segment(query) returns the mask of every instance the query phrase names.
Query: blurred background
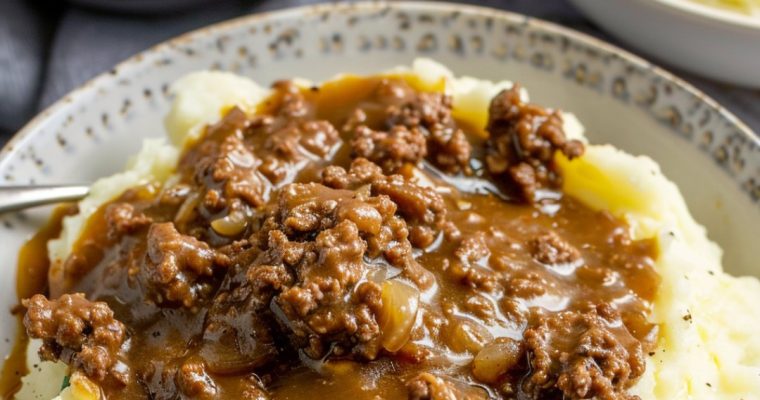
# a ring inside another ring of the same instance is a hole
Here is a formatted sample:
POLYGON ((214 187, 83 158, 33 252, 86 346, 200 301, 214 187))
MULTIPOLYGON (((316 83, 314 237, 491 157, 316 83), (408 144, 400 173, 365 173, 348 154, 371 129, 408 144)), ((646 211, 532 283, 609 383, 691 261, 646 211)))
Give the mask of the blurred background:
MULTIPOLYGON (((67 1, 39 0, 0 0, 0 145, 37 113, 73 89, 124 59, 153 45, 177 35, 212 23, 242 15, 319 2, 318 0, 71 0, 67 1)), ((590 34, 639 54, 641 53, 610 36, 588 19, 567 0, 469 0, 465 3, 482 5, 525 14, 557 23, 590 34)), ((760 132, 760 90, 744 88, 699 77, 658 62, 712 96, 751 126, 756 132, 760 132)))

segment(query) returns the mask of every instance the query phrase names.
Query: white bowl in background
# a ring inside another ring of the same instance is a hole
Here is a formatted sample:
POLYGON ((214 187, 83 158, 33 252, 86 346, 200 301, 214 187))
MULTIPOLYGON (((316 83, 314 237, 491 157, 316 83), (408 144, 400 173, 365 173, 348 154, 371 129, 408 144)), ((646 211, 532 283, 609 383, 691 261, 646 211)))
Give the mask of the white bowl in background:
POLYGON ((639 50, 673 66, 711 78, 748 87, 760 88, 760 17, 747 16, 684 0, 570 0, 585 14, 610 33, 639 50))

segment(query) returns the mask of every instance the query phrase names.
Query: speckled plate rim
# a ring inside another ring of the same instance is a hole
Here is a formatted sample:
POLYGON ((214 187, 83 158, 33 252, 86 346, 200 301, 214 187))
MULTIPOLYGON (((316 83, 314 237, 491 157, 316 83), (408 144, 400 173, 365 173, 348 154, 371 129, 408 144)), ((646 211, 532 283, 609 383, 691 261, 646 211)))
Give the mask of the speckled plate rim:
POLYGON ((373 2, 366 1, 354 3, 322 3, 242 16, 194 30, 158 44, 123 61, 108 71, 100 74, 67 94, 37 115, 18 131, 0 150, 0 168, 11 155, 27 141, 32 139, 38 129, 46 120, 82 98, 96 92, 101 87, 118 78, 131 68, 136 68, 148 59, 151 54, 164 52, 185 42, 193 41, 216 32, 224 31, 237 26, 268 19, 275 20, 286 19, 299 15, 322 14, 326 12, 355 13, 365 13, 379 10, 448 12, 457 11, 485 18, 499 18, 565 36, 573 40, 618 57, 629 63, 647 70, 657 77, 672 83, 676 87, 701 100, 711 109, 722 117, 756 147, 760 148, 760 140, 746 124, 716 101, 689 83, 660 67, 655 65, 641 57, 589 35, 543 20, 516 13, 485 7, 446 2, 429 3, 416 1, 388 2, 373 2))

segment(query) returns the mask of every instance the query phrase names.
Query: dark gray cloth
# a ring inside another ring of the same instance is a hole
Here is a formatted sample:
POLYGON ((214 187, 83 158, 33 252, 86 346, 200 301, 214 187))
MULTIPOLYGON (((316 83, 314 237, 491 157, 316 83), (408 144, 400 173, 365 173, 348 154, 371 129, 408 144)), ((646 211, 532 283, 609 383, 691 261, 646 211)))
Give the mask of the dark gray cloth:
MULTIPOLYGON (((109 69, 120 61, 155 44, 184 32, 239 15, 319 2, 318 0, 198 0, 191 3, 206 3, 187 10, 158 14, 154 12, 134 13, 114 12, 70 5, 61 8, 52 14, 44 7, 35 8, 28 6, 27 0, 0 0, 0 101, 0 144, 9 138, 10 133, 17 129, 37 111, 45 107, 94 76, 109 69), (52 31, 52 40, 47 39, 52 31)), ((618 41, 598 29, 565 0, 467 0, 463 2, 508 10, 552 21, 590 34, 618 45, 618 41)), ((756 132, 760 132, 760 92, 719 83, 675 71, 725 105, 751 126, 756 132)), ((99 0, 89 0, 85 3, 96 4, 99 0)))
MULTIPOLYGON (((40 90, 49 31, 42 15, 30 4, 23 0, 0 0, 0 132, 14 129, 20 126, 35 113, 37 98, 40 90)), ((0 143, 4 143, 6 137, 0 137, 0 143)))
POLYGON ((245 12, 237 1, 220 1, 213 7, 204 8, 200 10, 171 16, 118 15, 95 10, 73 7, 64 11, 52 46, 43 89, 38 104, 39 108, 45 108, 74 88, 101 73, 108 70, 121 61, 151 46, 193 29, 236 16, 245 12))

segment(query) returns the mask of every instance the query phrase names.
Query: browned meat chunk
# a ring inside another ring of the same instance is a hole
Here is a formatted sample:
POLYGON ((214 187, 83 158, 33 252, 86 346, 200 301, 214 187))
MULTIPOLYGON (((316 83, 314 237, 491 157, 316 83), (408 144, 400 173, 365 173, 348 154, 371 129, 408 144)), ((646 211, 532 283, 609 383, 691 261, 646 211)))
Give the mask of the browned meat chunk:
POLYGON ((484 400, 489 398, 485 390, 476 386, 471 386, 464 382, 455 381, 455 380, 438 376, 430 373, 422 373, 407 383, 407 389, 409 393, 409 400, 454 400, 459 399, 484 400))
POLYGON ((367 185, 376 180, 384 178, 383 171, 379 166, 364 158, 355 158, 352 162, 348 171, 342 167, 333 165, 326 168, 322 171, 322 183, 329 187, 337 189, 350 189, 355 190, 364 185, 367 185))
POLYGON ((214 182, 223 182, 223 193, 225 199, 240 198, 250 205, 256 207, 262 205, 265 200, 265 193, 267 189, 267 182, 261 176, 256 173, 256 168, 261 162, 244 144, 239 137, 233 135, 227 137, 222 143, 217 157, 211 171, 210 175, 214 182))
POLYGON ((422 126, 431 131, 437 127, 442 128, 450 125, 454 122, 451 116, 452 100, 450 96, 440 93, 417 93, 405 83, 387 81, 377 90, 382 91, 394 92, 393 96, 387 96, 389 105, 386 110, 388 117, 387 125, 422 126))
POLYGON ((310 112, 310 108, 299 88, 295 83, 289 80, 281 80, 275 82, 271 87, 280 94, 280 104, 277 110, 277 114, 284 119, 298 119, 306 116, 310 112))
POLYGON ((149 368, 140 374, 140 382, 146 389, 148 398, 158 400, 193 399, 209 400, 214 399, 232 398, 246 400, 265 400, 270 398, 261 386, 261 381, 254 375, 242 376, 233 380, 231 384, 225 386, 219 385, 214 376, 207 366, 205 362, 197 357, 193 356, 183 359, 179 359, 174 362, 167 363, 160 361, 152 361, 149 368))
POLYGON ((438 167, 446 173, 454 174, 461 171, 467 174, 471 174, 471 168, 469 164, 472 150, 472 146, 461 129, 447 128, 441 128, 432 130, 428 138, 428 145, 429 159, 438 167))
POLYGON ((76 294, 65 294, 56 300, 49 300, 42 295, 36 295, 22 302, 27 311, 24 320, 27 334, 33 338, 42 339, 43 344, 39 352, 41 359, 49 361, 61 360, 74 368, 83 370, 86 375, 101 382, 109 377, 125 385, 129 380, 129 367, 121 362, 123 344, 127 337, 124 325, 113 317, 113 312, 105 302, 90 302, 80 293, 76 294))
POLYGON ((206 399, 210 399, 217 398, 217 389, 213 381, 206 372, 205 368, 202 362, 195 361, 195 362, 184 362, 177 372, 176 377, 177 383, 181 393, 191 398, 206 399))
POLYGON ((553 157, 558 150, 570 159, 580 156, 583 152, 583 144, 576 140, 567 140, 564 133, 561 114, 557 111, 546 109, 536 105, 526 103, 521 99, 519 86, 515 84, 513 88, 503 91, 492 99, 489 110, 489 119, 487 129, 490 135, 487 145, 486 165, 490 173, 497 176, 504 175, 523 199, 529 202, 535 201, 536 190, 543 188, 557 188, 562 180, 554 166, 553 157))
POLYGON ((414 247, 424 248, 432 244, 436 237, 447 225, 445 204, 440 194, 430 188, 425 188, 399 175, 386 176, 374 163, 362 158, 358 158, 353 161, 348 172, 341 167, 331 166, 323 170, 322 179, 326 186, 338 188, 351 188, 356 189, 366 185, 374 196, 381 195, 389 197, 398 209, 398 213, 404 218, 409 230, 409 240, 414 247))
POLYGON ((108 236, 113 239, 118 237, 123 234, 131 234, 151 224, 152 220, 144 214, 136 209, 132 204, 123 202, 124 203, 115 203, 108 206, 105 213, 106 222, 109 228, 108 232, 108 236))
POLYGON ((357 109, 343 128, 353 136, 352 146, 355 155, 367 158, 381 166, 388 173, 396 173, 405 163, 416 164, 426 157, 445 172, 454 173, 461 171, 470 174, 469 163, 472 148, 463 131, 457 128, 451 114, 452 100, 450 96, 438 93, 418 93, 405 83, 398 81, 383 80, 374 93, 380 104, 384 105, 384 124, 377 129, 372 129, 367 125, 368 115, 361 109, 357 109))
POLYGON ((276 184, 282 183, 294 173, 293 167, 315 158, 322 158, 328 156, 341 143, 338 131, 328 121, 315 121, 299 122, 295 121, 278 128, 274 128, 267 135, 259 152, 264 162, 259 169, 270 181, 276 184))
POLYGON ((533 398, 541 398, 557 392, 565 399, 583 399, 620 400, 633 398, 624 392, 645 370, 645 360, 641 344, 630 334, 617 313, 608 305, 601 305, 587 312, 566 311, 541 319, 537 326, 527 329, 524 336, 532 370, 522 389, 533 398))
POLYGON ((352 145, 353 151, 357 156, 366 158, 380 165, 384 171, 391 173, 396 172, 406 163, 416 164, 424 158, 427 154, 426 139, 422 132, 416 127, 409 128, 399 125, 392 128, 389 132, 375 131, 365 126, 361 126, 356 129, 352 145))
MULTIPOLYGON (((657 329, 648 319, 658 282, 655 266, 656 242, 631 238, 624 222, 558 192, 562 180, 553 163, 558 151, 571 158, 582 154, 581 144, 564 138, 560 113, 521 101, 517 88, 502 92, 491 101, 487 139, 478 128, 455 118, 451 96, 417 90, 418 82, 398 76, 352 77, 309 89, 281 80, 253 115, 235 107, 183 151, 178 168, 162 187, 151 182, 128 190, 94 214, 66 260, 53 260, 47 282, 54 296, 74 291, 52 302, 39 295, 25 301, 28 334, 43 339, 42 358, 67 361, 75 372, 93 376, 106 398, 194 399, 343 398, 422 399, 621 400, 644 370, 643 354, 655 346, 657 329)), ((45 272, 35 257, 25 270, 45 272)), ((283 33, 274 45, 287 45, 291 37, 283 33)), ((35 241, 27 255, 43 253, 35 241)))
POLYGON ((305 99, 300 89, 290 81, 278 81, 272 87, 280 93, 276 101, 280 103, 275 113, 278 118, 269 117, 262 126, 255 126, 247 132, 250 138, 253 149, 263 162, 258 170, 271 181, 276 184, 282 184, 287 181, 292 183, 293 172, 305 163, 311 160, 327 157, 342 143, 338 132, 330 122, 322 120, 311 120, 307 118, 313 113, 312 107, 305 99))
POLYGON ((472 236, 464 239, 455 252, 455 254, 459 260, 466 264, 474 264, 490 255, 490 251, 487 245, 483 234, 472 236))
MULTIPOLYGON (((270 303, 274 295, 292 283, 292 277, 283 265, 258 265, 246 266, 236 263, 234 269, 230 270, 217 293, 209 310, 203 334, 203 346, 200 353, 211 371, 218 374, 238 373, 259 367, 272 360, 277 354, 274 336, 275 320, 270 314, 270 303)), ((255 250, 240 255, 237 261, 244 262, 247 258, 254 257, 255 250)))
MULTIPOLYGON (((310 357, 319 358, 329 350, 340 352, 350 351, 364 358, 374 358, 379 350, 380 329, 375 317, 379 308, 379 286, 369 281, 357 286, 370 267, 365 258, 385 257, 403 268, 411 262, 411 247, 406 240, 406 226, 395 214, 396 206, 387 196, 370 196, 368 192, 329 188, 316 183, 287 185, 280 193, 277 206, 265 222, 246 258, 235 262, 247 266, 228 276, 216 298, 209 319, 206 337, 211 338, 214 332, 241 331, 239 335, 256 337, 255 353, 263 347, 267 355, 273 351, 271 334, 266 332, 266 323, 259 323, 259 316, 272 321, 276 320, 295 346, 303 349, 310 357)), ((238 338, 237 343, 249 341, 238 338)))
POLYGON ((534 259, 544 264, 551 265, 569 263, 574 262, 581 258, 579 251, 560 237, 555 231, 549 231, 534 238, 529 244, 530 249, 534 259))
POLYGON ((456 258, 451 261, 451 265, 447 272, 451 278, 462 283, 467 286, 478 288, 488 291, 493 290, 497 284, 498 276, 494 271, 487 267, 487 259, 490 255, 490 250, 486 244, 484 234, 466 237, 458 246, 454 253, 456 258))
POLYGON ((422 248, 426 247, 433 243, 437 235, 441 230, 446 222, 446 209, 443 199, 440 194, 430 188, 425 188, 405 179, 399 174, 372 181, 372 194, 386 195, 397 204, 399 212, 404 218, 409 226, 409 239, 414 246, 422 248))
POLYGON ((360 296, 350 300, 352 289, 369 267, 364 260, 365 256, 373 258, 392 252, 389 259, 402 263, 411 256, 408 244, 404 246, 406 229, 402 221, 395 216, 396 206, 385 196, 370 197, 368 193, 331 189, 316 184, 292 185, 284 190, 280 197, 278 221, 288 240, 284 236, 271 251, 282 253, 277 247, 298 247, 297 256, 285 261, 296 273, 295 285, 284 290, 275 300, 296 337, 302 340, 308 339, 310 355, 316 356, 327 350, 320 342, 329 337, 349 349, 356 343, 355 350, 372 359, 377 350, 378 327, 372 309, 379 305, 362 301, 378 296, 368 296, 367 290, 378 292, 376 285, 367 282, 360 296), (315 238, 306 242, 291 242, 305 236, 315 238), (390 247, 395 241, 398 245, 390 247))
POLYGON ((147 250, 144 262, 139 274, 141 281, 148 287, 152 289, 153 299, 156 303, 171 302, 176 302, 191 308, 199 298, 205 297, 212 288, 204 282, 204 278, 211 277, 215 272, 214 268, 220 266, 226 266, 229 260, 224 256, 211 249, 208 244, 188 235, 181 235, 171 222, 152 224, 149 230, 147 240, 147 250))
MULTIPOLYGON (((301 282, 284 290, 276 299, 276 303, 282 311, 284 318, 283 323, 292 326, 294 337, 309 342, 308 354, 314 358, 318 358, 328 350, 326 345, 320 337, 331 338, 350 349, 352 337, 359 343, 367 343, 377 336, 379 329, 373 315, 366 304, 353 305, 345 302, 344 297, 350 294, 350 290, 357 282, 366 268, 362 259, 367 244, 359 239, 359 232, 355 224, 349 221, 343 221, 332 228, 319 232, 313 244, 305 247, 302 257, 295 266, 297 273, 303 277, 301 282)), ((373 358, 375 349, 370 347, 367 356, 373 358)))
MULTIPOLYGON (((220 141, 203 141, 193 151, 193 155, 184 160, 188 167, 193 169, 196 182, 208 191, 217 191, 222 195, 220 201, 212 201, 208 202, 204 205, 212 212, 218 211, 232 201, 242 201, 255 208, 264 204, 269 188, 269 183, 266 178, 256 171, 262 162, 245 143, 240 134, 226 136, 220 141)), ((244 112, 234 107, 216 126, 208 129, 217 130, 231 130, 239 132, 247 127, 248 121, 244 112)), ((202 193, 200 198, 207 198, 206 194, 202 193)))
POLYGON ((439 93, 419 93, 413 96, 407 96, 407 100, 401 104, 391 105, 387 110, 389 124, 400 124, 410 127, 420 127, 427 138, 428 158, 436 165, 448 173, 456 173, 460 171, 470 173, 469 161, 472 149, 462 130, 457 128, 451 115, 452 97, 439 93))
POLYGON ((320 120, 318 121, 310 121, 302 123, 300 126, 301 131, 299 143, 301 147, 311 154, 321 158, 326 157, 335 149, 336 145, 340 143, 339 133, 332 124, 327 121, 320 120))

